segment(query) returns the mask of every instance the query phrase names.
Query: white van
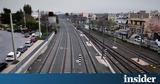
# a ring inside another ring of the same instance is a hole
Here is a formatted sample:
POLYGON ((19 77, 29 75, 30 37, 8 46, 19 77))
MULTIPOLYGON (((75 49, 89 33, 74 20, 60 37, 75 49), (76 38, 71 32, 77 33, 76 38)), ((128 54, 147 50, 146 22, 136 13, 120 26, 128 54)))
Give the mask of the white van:
POLYGON ((160 40, 159 42, 157 38, 155 41, 158 46, 160 47, 160 40))
MULTIPOLYGON (((9 52, 6 58, 4 59, 7 61, 13 61, 14 59, 14 52, 9 52)), ((17 58, 20 57, 21 53, 19 52, 17 52, 16 55, 17 58)))

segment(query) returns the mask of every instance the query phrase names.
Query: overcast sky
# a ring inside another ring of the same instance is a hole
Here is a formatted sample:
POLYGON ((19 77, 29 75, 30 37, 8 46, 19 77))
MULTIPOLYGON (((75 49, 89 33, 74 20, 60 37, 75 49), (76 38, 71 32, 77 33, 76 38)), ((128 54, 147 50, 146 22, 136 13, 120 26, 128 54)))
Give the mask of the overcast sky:
POLYGON ((111 12, 122 12, 142 10, 160 10, 160 0, 0 0, 0 9, 1 13, 4 7, 9 8, 14 12, 18 10, 23 7, 24 4, 29 4, 31 5, 33 10, 37 10, 38 9, 43 10, 47 10, 57 12, 59 11, 64 12, 94 12, 98 13, 111 12))

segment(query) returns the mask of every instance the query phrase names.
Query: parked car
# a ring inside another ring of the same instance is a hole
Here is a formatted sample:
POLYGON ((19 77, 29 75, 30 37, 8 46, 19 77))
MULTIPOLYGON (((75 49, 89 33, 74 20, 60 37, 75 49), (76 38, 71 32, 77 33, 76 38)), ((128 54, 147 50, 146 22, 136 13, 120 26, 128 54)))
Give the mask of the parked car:
POLYGON ((136 39, 141 38, 139 35, 136 35, 134 38, 136 39))
POLYGON ((0 62, 0 71, 4 70, 8 65, 6 62, 2 62, 1 64, 0 62))
MULTIPOLYGON (((14 56, 14 52, 10 52, 6 55, 8 56, 4 59, 7 61, 13 61, 15 59, 14 56)), ((17 58, 20 57, 21 53, 22 52, 16 52, 16 56, 17 58)))
POLYGON ((145 41, 144 39, 138 38, 133 39, 138 42, 141 42, 141 39, 143 44, 145 41))
POLYGON ((25 46, 30 47, 32 46, 32 42, 30 41, 26 41, 25 44, 25 46))
POLYGON ((160 42, 157 38, 155 41, 156 45, 158 45, 160 48, 160 42))
POLYGON ((25 33, 24 37, 27 38, 31 36, 27 33, 25 33))
POLYGON ((35 33, 32 33, 31 36, 34 37, 36 36, 35 33))
POLYGON ((17 51, 21 52, 22 53, 23 53, 29 48, 26 46, 19 46, 21 47, 17 48, 17 51))
POLYGON ((34 36, 32 36, 30 40, 32 43, 36 42, 37 40, 38 39, 34 36))

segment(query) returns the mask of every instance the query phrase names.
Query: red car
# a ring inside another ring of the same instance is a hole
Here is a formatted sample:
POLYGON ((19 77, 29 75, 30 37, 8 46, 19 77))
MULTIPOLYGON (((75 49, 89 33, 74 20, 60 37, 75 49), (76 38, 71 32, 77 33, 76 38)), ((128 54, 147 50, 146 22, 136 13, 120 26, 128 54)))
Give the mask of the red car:
POLYGON ((37 41, 37 38, 35 37, 31 37, 30 41, 33 43, 37 41))

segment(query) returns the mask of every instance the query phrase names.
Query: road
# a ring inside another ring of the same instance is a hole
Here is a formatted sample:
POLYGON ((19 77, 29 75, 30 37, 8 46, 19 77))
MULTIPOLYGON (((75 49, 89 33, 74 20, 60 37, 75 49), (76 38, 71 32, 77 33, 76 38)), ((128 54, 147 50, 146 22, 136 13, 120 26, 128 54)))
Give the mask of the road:
POLYGON ((60 19, 60 28, 58 32, 51 41, 48 48, 45 53, 44 53, 38 57, 38 58, 30 67, 27 72, 30 73, 109 73, 111 72, 105 62, 101 63, 103 60, 95 58, 97 57, 95 56, 100 56, 100 54, 96 49, 93 44, 91 44, 90 40, 80 31, 77 30, 70 22, 65 19, 60 19))
MULTIPOLYGON (((6 56, 9 52, 13 51, 12 46, 11 36, 11 32, 3 31, 0 30, 0 62, 3 62, 6 56)), ((25 44, 25 41, 29 39, 23 37, 25 36, 20 33, 16 33, 14 34, 15 44, 15 48, 16 48, 25 44)))
MULTIPOLYGON (((110 59, 110 57, 113 62, 111 62, 112 66, 116 66, 117 68, 117 66, 123 70, 123 72, 135 73, 136 72, 145 73, 143 72, 152 73, 159 73, 160 69, 160 58, 158 54, 158 53, 148 49, 138 46, 128 43, 122 41, 118 39, 117 39, 115 43, 114 38, 107 35, 105 35, 105 44, 108 48, 109 50, 107 54, 109 60, 110 59), (138 63, 132 60, 132 58, 138 58, 138 57, 142 60, 148 63, 148 65, 142 65, 140 64, 144 64, 142 63, 138 64, 138 63), (114 49, 111 47, 116 46, 117 48, 118 49, 114 49), (130 66, 131 67, 133 68, 131 70, 130 66), (130 69, 130 71, 128 70, 125 69, 130 69), (116 63, 115 64, 115 65, 112 64, 116 63), (122 60, 124 61, 119 61, 122 60), (130 67, 128 67, 129 65, 130 67)), ((103 36, 102 38, 102 33, 94 31, 91 31, 90 35, 91 35, 96 39, 102 42, 103 36)), ((85 29, 82 30, 87 33, 89 36, 89 31, 85 29)), ((115 68, 114 68, 115 70, 117 69, 115 68)))

